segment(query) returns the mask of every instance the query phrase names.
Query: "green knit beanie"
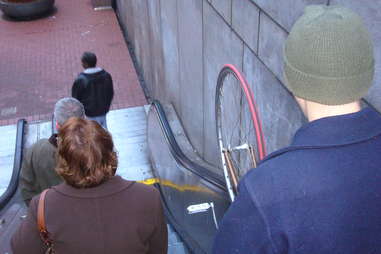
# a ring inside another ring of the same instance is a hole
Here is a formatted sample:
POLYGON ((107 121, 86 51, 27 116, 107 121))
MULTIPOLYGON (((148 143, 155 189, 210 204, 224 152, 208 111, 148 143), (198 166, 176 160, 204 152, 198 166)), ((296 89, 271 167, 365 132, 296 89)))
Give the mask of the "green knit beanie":
POLYGON ((374 69, 373 46, 368 32, 359 16, 347 8, 336 6, 313 5, 307 7, 304 13, 295 23, 287 39, 284 51, 284 73, 287 87, 295 96, 312 101, 328 105, 338 105, 353 102, 365 96, 373 81, 374 69))

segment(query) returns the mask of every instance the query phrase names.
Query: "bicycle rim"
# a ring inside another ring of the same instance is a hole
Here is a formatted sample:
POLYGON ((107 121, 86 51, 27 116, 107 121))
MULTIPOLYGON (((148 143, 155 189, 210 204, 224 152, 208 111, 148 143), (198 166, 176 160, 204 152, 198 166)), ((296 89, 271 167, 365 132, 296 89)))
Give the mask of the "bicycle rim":
POLYGON ((218 77, 216 92, 216 126, 218 142, 222 161, 225 178, 231 199, 234 200, 235 192, 228 171, 226 157, 222 151, 229 151, 230 156, 236 175, 240 178, 251 168, 254 166, 247 148, 250 147, 255 151, 255 157, 258 159, 263 159, 265 152, 262 131, 257 112, 254 103, 251 90, 243 77, 234 66, 226 65, 221 71, 218 77))

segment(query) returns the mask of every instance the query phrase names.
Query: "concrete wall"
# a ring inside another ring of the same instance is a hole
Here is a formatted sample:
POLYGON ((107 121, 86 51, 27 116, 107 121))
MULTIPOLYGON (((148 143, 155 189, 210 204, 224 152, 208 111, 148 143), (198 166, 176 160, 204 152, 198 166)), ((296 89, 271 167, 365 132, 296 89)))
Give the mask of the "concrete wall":
POLYGON ((378 28, 381 24, 381 1, 367 0, 199 0, 117 0, 117 11, 124 30, 132 43, 151 97, 173 104, 183 124, 190 141, 200 155, 210 163, 220 166, 220 160, 217 147, 215 125, 215 89, 218 74, 224 64, 232 63, 243 72, 252 88, 262 121, 267 144, 267 151, 271 152, 287 145, 293 135, 304 119, 299 109, 283 84, 282 69, 282 52, 285 40, 294 22, 302 13, 307 4, 341 4, 353 9, 363 17, 372 34, 376 50, 376 79, 367 99, 381 110, 381 90, 380 86, 381 76, 381 68, 379 62, 381 58, 381 33, 378 28))

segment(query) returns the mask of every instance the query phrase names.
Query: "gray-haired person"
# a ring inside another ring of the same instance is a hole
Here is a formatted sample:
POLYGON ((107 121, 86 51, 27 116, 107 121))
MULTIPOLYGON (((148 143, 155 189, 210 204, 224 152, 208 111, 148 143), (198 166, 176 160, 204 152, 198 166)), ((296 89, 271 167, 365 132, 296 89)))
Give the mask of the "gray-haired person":
MULTIPOLYGON (((24 156, 20 176, 20 188, 23 199, 28 206, 29 203, 34 196, 40 194, 45 189, 58 184, 62 182, 62 181, 55 171, 56 161, 55 155, 57 146, 57 134, 53 134, 49 139, 41 139, 39 140, 29 148, 24 156)), ((68 97, 60 99, 55 105, 54 112, 55 126, 57 130, 65 123, 65 121, 72 117, 76 117, 85 118, 84 106, 75 98, 68 97)))

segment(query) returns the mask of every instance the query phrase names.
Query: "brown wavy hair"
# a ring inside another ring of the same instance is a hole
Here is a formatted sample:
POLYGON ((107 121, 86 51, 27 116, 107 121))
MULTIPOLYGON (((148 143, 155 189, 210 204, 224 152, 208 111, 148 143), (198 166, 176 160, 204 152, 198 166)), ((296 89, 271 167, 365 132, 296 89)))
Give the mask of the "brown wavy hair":
POLYGON ((68 120, 60 127, 58 137, 58 144, 57 163, 56 170, 59 175, 70 185, 77 188, 87 188, 96 186, 106 181, 115 174, 117 166, 117 159, 111 135, 98 124, 97 122, 74 117, 68 120))

